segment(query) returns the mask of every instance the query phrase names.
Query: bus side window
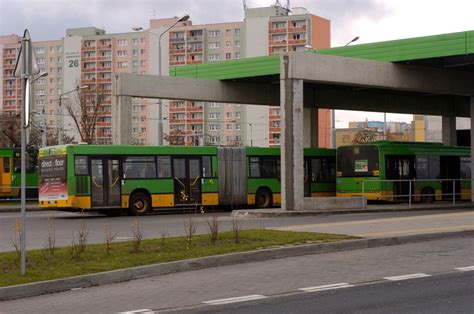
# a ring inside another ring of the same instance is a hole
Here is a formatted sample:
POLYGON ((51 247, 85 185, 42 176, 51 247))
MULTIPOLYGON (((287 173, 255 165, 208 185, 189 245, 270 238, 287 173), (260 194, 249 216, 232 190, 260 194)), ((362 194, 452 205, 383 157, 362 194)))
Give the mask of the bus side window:
POLYGON ((158 178, 170 178, 171 176, 171 160, 170 156, 158 156, 157 159, 157 163, 158 167, 157 172, 158 170, 158 178))
POLYGON ((250 177, 260 177, 260 166, 259 157, 250 157, 249 163, 250 171, 250 177))
POLYGON ((202 159, 202 169, 203 177, 206 178, 212 177, 211 162, 211 157, 209 156, 203 156, 202 159))
POLYGON ((461 157, 460 160, 460 165, 461 179, 471 179, 471 157, 461 157))
POLYGON ((8 157, 3 157, 3 172, 6 173, 10 173, 10 158, 8 157))

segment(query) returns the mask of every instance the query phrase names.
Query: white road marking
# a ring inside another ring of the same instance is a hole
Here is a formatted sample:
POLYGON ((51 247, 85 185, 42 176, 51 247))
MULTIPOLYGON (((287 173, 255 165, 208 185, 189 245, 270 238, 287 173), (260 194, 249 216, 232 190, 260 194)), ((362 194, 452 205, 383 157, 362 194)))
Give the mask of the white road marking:
POLYGON ((250 295, 246 296, 238 297, 231 298, 205 301, 201 303, 212 305, 217 305, 233 303, 242 302, 267 298, 266 296, 260 295, 250 295))
POLYGON ((431 276, 423 273, 416 273, 414 274, 410 274, 398 276, 388 277, 384 277, 384 279, 392 281, 396 281, 412 279, 417 278, 429 277, 431 276))
POLYGON ((455 268, 457 270, 465 272, 466 271, 474 271, 474 266, 469 266, 465 267, 455 268))
POLYGON ((138 309, 140 310, 127 311, 123 312, 119 312, 118 314, 154 314, 155 312, 153 310, 149 309, 138 309))
POLYGON ((347 283, 338 283, 336 284, 324 285, 311 287, 301 288, 297 289, 306 292, 313 292, 329 290, 336 289, 352 287, 354 286, 347 283))

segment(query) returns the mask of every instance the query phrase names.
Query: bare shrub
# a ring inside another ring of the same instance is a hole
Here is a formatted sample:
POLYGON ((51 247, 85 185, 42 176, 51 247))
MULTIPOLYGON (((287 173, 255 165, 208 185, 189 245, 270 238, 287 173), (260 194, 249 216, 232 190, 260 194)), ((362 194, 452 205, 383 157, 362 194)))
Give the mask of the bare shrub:
POLYGON ((55 253, 57 248, 56 245, 55 231, 55 227, 54 218, 50 216, 49 218, 48 216, 48 237, 44 246, 45 250, 53 257, 55 253))
POLYGON ((220 223, 216 214, 214 212, 209 220, 209 218, 205 220, 207 229, 208 231, 209 238, 212 244, 215 245, 218 237, 219 227, 220 227, 220 223))
POLYGON ((17 257, 14 262, 16 266, 18 266, 20 262, 21 256, 21 250, 20 248, 22 240, 22 225, 21 220, 20 218, 16 218, 14 223, 12 227, 13 234, 12 239, 12 243, 17 254, 17 257))
POLYGON ((85 224, 84 220, 81 219, 80 225, 78 230, 77 231, 77 243, 73 232, 70 250, 70 252, 71 258, 76 259, 80 259, 82 255, 86 250, 88 238, 89 231, 85 224))
POLYGON ((170 235, 166 232, 162 232, 161 235, 161 248, 164 248, 165 246, 165 242, 166 240, 169 236, 170 235))
POLYGON ((138 253, 140 252, 140 248, 143 237, 143 232, 142 234, 140 222, 138 218, 135 218, 135 219, 132 225, 132 233, 133 237, 132 242, 132 252, 134 253, 138 253))
POLYGON ((232 229, 234 241, 237 244, 239 244, 241 239, 241 236, 242 224, 240 220, 238 215, 236 215, 233 217, 232 224, 232 229))
POLYGON ((112 250, 112 245, 116 237, 117 233, 112 233, 111 229, 110 224, 105 224, 104 227, 105 237, 106 251, 109 256, 112 250))
POLYGON ((192 244, 192 240, 194 235, 196 231, 196 225, 192 215, 190 214, 186 216, 188 217, 187 218, 183 218, 184 220, 184 225, 186 236, 186 240, 188 250, 190 248, 192 244))

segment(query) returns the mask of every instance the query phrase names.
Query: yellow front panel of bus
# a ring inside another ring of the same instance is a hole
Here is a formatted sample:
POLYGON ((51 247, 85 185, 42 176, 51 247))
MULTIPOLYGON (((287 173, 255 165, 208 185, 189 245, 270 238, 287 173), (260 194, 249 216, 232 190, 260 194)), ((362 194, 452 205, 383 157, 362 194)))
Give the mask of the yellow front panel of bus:
POLYGON ((255 203, 255 194, 248 194, 247 197, 247 204, 250 205, 254 205, 255 203))
POLYGON ((280 193, 277 193, 273 194, 273 204, 281 204, 281 195, 280 193))

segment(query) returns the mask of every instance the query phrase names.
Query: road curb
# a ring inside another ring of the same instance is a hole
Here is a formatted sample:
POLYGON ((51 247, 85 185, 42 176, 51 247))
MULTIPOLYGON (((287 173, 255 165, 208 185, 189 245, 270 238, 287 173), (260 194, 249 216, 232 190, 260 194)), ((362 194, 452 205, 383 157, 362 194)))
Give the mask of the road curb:
POLYGON ((192 259, 130 268, 74 277, 0 288, 0 301, 28 297, 77 289, 121 282, 145 277, 162 275, 184 271, 251 262, 280 258, 314 254, 388 246, 443 239, 465 237, 474 237, 474 230, 459 231, 380 238, 363 239, 324 243, 288 246, 248 252, 236 253, 192 259))

